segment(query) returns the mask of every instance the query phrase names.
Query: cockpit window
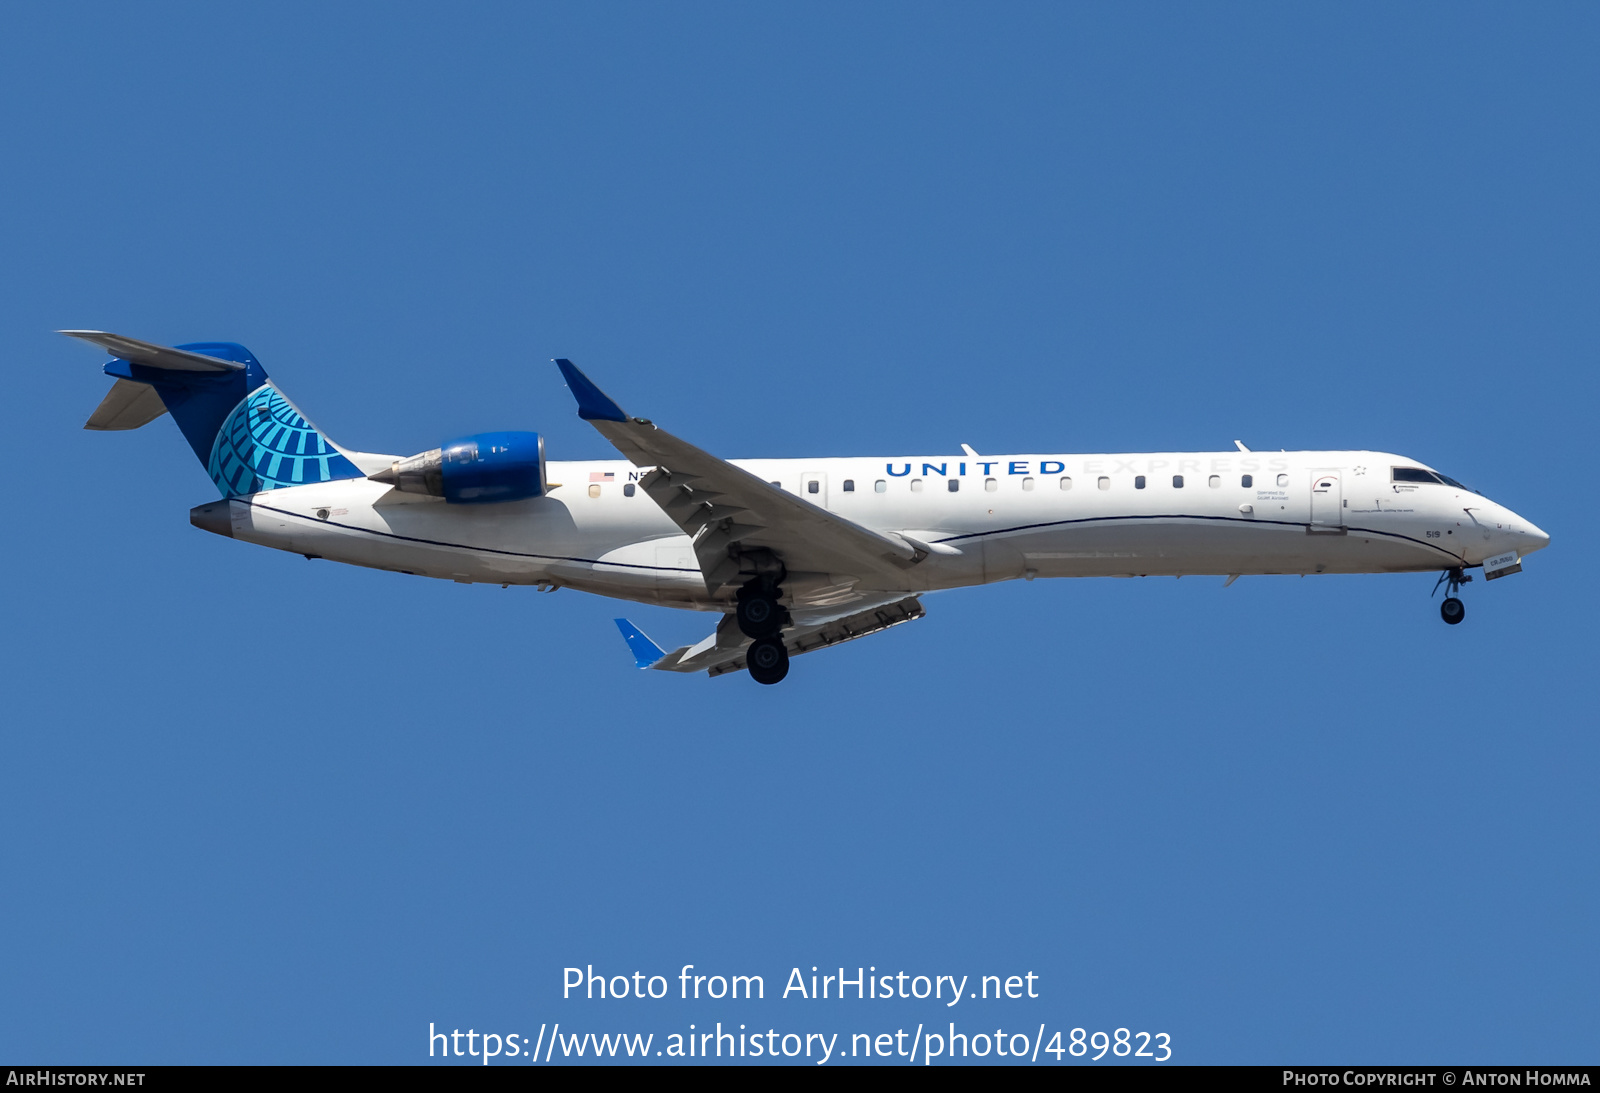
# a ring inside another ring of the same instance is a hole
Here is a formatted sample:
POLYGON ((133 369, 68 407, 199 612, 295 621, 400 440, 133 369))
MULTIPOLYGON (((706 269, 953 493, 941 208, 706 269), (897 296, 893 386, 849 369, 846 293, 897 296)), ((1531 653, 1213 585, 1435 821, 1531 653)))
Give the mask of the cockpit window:
POLYGON ((1477 492, 1450 477, 1420 468, 1408 467, 1393 467, 1392 472, 1392 481, 1398 483, 1419 483, 1442 484, 1470 492, 1477 492))

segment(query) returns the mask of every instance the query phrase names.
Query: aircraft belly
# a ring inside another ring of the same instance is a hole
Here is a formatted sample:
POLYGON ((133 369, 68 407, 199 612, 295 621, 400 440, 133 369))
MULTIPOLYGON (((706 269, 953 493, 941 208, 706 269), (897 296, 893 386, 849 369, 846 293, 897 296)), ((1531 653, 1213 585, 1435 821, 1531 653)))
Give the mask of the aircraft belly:
POLYGON ((1347 573, 1433 570, 1450 561, 1443 552, 1404 538, 1352 531, 1347 534, 1308 534, 1305 525, 1234 522, 1133 520, 1125 522, 1111 521, 1002 534, 985 538, 983 549, 990 581, 1026 576, 1067 577, 1206 574, 1347 573))

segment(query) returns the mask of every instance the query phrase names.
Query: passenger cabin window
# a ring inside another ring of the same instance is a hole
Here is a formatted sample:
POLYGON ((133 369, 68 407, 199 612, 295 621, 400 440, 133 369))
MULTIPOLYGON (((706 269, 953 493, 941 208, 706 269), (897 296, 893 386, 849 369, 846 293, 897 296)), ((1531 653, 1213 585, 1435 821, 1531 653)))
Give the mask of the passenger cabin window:
POLYGON ((854 492, 855 488, 853 479, 847 479, 843 481, 842 488, 843 492, 854 492))
POLYGON ((1251 488, 1253 485, 1253 475, 1246 474, 1241 476, 1241 487, 1246 488, 1251 488))
POLYGON ((881 494, 886 492, 887 486, 886 480, 875 480, 874 487, 874 491, 881 494))
POLYGON ((947 485, 948 492, 954 493, 959 491, 960 485, 960 479, 953 478, 948 480, 947 485))
POLYGON ((1286 487, 1289 483, 1289 476, 1286 474, 1279 474, 1277 477, 1276 482, 1279 487, 1286 487))
POLYGON ((636 490, 636 484, 630 482, 623 485, 623 493, 625 497, 631 497, 635 496, 636 490))
POLYGON ((1172 480, 1173 488, 1184 488, 1184 476, 1180 475, 1174 475, 1172 480))
POLYGON ((588 490, 588 495, 592 498, 598 498, 601 494, 601 488, 599 483, 589 485, 588 490))
POLYGON ((1110 479, 1106 476, 1100 476, 1097 480, 1097 485, 1098 489, 1105 491, 1110 489, 1110 479))
POLYGON ((1062 477, 1059 481, 1060 489, 1064 491, 1072 489, 1072 479, 1069 477, 1062 477))
POLYGON ((1024 491, 1032 491, 1035 487, 1035 480, 1031 477, 1024 477, 1021 484, 1024 491))
POLYGON ((770 484, 775 487, 781 489, 781 481, 771 481, 770 484))
POLYGON ((985 480, 984 489, 988 492, 995 492, 999 486, 996 479, 991 477, 985 480))
POLYGON ((910 487, 912 492, 919 493, 923 491, 923 480, 919 478, 911 480, 910 487))
POLYGON ((1211 475, 1208 480, 1208 486, 1213 489, 1220 488, 1221 484, 1221 479, 1219 475, 1211 475))
POLYGON ((813 479, 807 483, 807 494, 815 495, 820 492, 820 483, 816 480, 813 479))
POLYGON ((1146 476, 1140 475, 1135 477, 1134 482, 1136 489, 1142 489, 1146 488, 1146 476))

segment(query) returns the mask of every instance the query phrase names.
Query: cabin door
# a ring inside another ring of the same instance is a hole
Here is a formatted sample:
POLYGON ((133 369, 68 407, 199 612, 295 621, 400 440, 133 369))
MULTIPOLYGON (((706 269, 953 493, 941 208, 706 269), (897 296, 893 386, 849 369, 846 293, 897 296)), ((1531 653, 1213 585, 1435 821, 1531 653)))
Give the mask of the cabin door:
POLYGON ((1311 508, 1310 523, 1313 528, 1341 528, 1344 524, 1343 503, 1340 472, 1329 470, 1314 472, 1311 484, 1311 508))

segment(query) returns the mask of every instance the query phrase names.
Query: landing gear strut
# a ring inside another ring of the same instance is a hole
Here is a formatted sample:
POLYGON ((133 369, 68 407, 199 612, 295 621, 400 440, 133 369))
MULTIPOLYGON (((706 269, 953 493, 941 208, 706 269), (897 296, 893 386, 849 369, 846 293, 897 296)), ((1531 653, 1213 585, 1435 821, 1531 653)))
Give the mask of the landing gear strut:
POLYGON ((1434 593, 1438 591, 1440 585, 1447 585, 1447 597, 1441 605, 1440 613, 1444 622, 1451 625, 1459 624, 1465 618, 1465 607, 1458 595, 1460 585, 1471 581, 1472 577, 1465 575, 1462 567, 1456 567, 1443 572, 1435 586, 1434 593))
POLYGON ((788 673, 789 657, 783 642, 776 638, 764 638, 754 642, 749 648, 746 655, 746 664, 751 677, 761 684, 771 685, 782 681, 788 673))

